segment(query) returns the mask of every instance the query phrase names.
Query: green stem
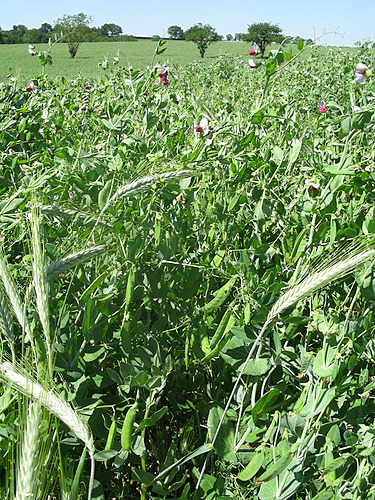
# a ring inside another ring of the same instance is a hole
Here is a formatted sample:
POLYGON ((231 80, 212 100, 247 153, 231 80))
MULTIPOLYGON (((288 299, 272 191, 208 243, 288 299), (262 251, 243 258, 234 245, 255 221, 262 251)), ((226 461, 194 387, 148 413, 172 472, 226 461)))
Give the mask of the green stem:
MULTIPOLYGON (((144 420, 148 418, 153 400, 154 396, 154 394, 151 390, 150 393, 146 402, 146 407, 143 419, 144 420)), ((146 450, 144 450, 141 455, 141 468, 143 472, 146 472, 146 450)), ((141 487, 141 500, 146 500, 147 498, 147 490, 148 486, 142 482, 141 487)), ((141 430, 141 435, 143 439, 144 442, 145 440, 147 427, 144 427, 142 431, 141 430)))

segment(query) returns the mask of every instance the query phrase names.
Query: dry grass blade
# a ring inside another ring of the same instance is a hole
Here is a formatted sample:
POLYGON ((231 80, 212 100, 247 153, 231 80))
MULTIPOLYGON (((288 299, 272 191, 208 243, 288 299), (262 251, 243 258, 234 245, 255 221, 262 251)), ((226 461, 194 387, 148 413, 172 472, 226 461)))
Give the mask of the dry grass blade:
POLYGON ((271 321, 278 315, 301 300, 312 294, 319 289, 336 280, 345 276, 351 272, 364 262, 375 257, 375 249, 363 245, 359 245, 350 252, 342 250, 334 255, 328 262, 324 263, 314 272, 306 277, 299 283, 292 287, 283 295, 282 295, 274 305, 268 315, 267 322, 271 321))
POLYGON ((70 254, 59 260, 49 265, 47 269, 47 280, 51 280, 68 269, 80 263, 104 252, 106 248, 103 244, 98 246, 89 248, 70 254))
POLYGON ((16 369, 9 362, 0 363, 0 377, 9 385, 13 388, 42 405, 55 416, 65 423, 74 435, 84 443, 89 451, 90 455, 94 455, 94 449, 93 438, 88 427, 73 408, 65 400, 62 395, 58 394, 53 390, 47 390, 36 381, 31 378, 27 373, 23 373, 20 368, 16 369))

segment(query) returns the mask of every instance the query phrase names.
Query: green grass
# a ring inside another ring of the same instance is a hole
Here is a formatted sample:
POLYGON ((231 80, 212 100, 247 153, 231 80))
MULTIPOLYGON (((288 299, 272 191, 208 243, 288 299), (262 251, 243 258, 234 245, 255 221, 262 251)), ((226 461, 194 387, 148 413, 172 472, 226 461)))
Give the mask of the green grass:
MULTIPOLYGON (((151 64, 156 42, 149 40, 140 40, 136 42, 113 42, 83 43, 79 49, 76 57, 72 59, 69 54, 67 44, 56 44, 51 51, 53 62, 51 66, 46 67, 45 72, 52 77, 63 75, 73 77, 79 74, 87 78, 98 76, 105 71, 97 67, 106 57, 112 65, 113 58, 118 56, 123 66, 132 65, 134 69, 144 69, 151 64)), ((8 75, 27 80, 40 73, 42 69, 37 58, 31 58, 27 51, 28 45, 0 45, 0 80, 6 79, 8 75)), ((167 51, 159 57, 159 61, 167 64, 185 64, 200 58, 198 50, 195 44, 182 41, 167 41, 167 51)), ((227 53, 235 55, 247 54, 247 44, 241 42, 237 43, 223 42, 211 45, 208 49, 204 60, 208 63, 220 54, 227 53)), ((41 44, 36 47, 37 51, 48 50, 48 44, 41 44)))
MULTIPOLYGON (((144 70, 151 63, 156 45, 156 41, 146 40, 139 40, 135 42, 101 42, 83 43, 79 49, 76 57, 72 59, 69 54, 67 44, 56 44, 51 51, 53 63, 45 68, 45 73, 52 77, 63 76, 74 78, 80 74, 84 78, 90 78, 97 77, 103 74, 105 70, 97 67, 106 57, 111 65, 114 57, 119 57, 122 67, 132 65, 134 69, 144 70)), ((37 57, 30 57, 27 50, 28 45, 23 44, 19 45, 0 45, 0 82, 10 77, 16 77, 22 81, 26 81, 43 72, 37 57)), ((166 51, 156 59, 156 62, 172 65, 184 65, 196 60, 201 60, 196 44, 189 42, 167 40, 166 51)), ((250 44, 245 42, 230 42, 224 41, 209 46, 202 61, 209 64, 219 56, 225 54, 232 56, 242 56, 247 60, 250 44)), ((36 51, 48 51, 48 44, 41 44, 36 47, 36 51)), ((319 52, 327 52, 327 47, 319 47, 319 52)), ((351 53, 356 49, 348 49, 351 53)))

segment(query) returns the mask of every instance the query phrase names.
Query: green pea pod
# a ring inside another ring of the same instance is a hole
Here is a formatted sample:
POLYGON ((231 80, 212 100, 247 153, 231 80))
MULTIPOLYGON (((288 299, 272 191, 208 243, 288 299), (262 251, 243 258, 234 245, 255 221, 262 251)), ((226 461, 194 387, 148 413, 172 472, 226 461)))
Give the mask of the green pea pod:
POLYGON ((245 304, 244 313, 244 321, 245 325, 248 325, 250 323, 251 315, 251 306, 250 302, 248 302, 245 304))
POLYGON ((129 309, 129 306, 133 296, 135 281, 135 274, 133 270, 134 269, 131 269, 128 274, 127 284, 126 288, 125 299, 125 312, 127 313, 129 309))
POLYGON ((227 324, 232 312, 230 306, 226 311, 222 317, 220 322, 216 330, 214 335, 210 341, 209 345, 211 349, 216 347, 217 344, 221 339, 225 333, 227 324))
POLYGON ((132 440, 133 428, 137 412, 138 404, 136 401, 127 412, 124 421, 122 428, 121 435, 121 448, 125 451, 131 452, 131 444, 132 440))
POLYGON ((287 468, 290 463, 293 459, 293 454, 289 451, 282 456, 274 463, 267 467, 266 471, 257 479, 261 482, 266 482, 271 480, 277 476, 287 468))
POLYGON ((112 449, 115 439, 115 437, 117 429, 117 424, 116 420, 112 420, 112 422, 109 431, 106 444, 105 446, 105 450, 107 450, 112 449))
POLYGON ((244 469, 238 474, 237 478, 242 481, 247 481, 253 478, 258 471, 261 467, 264 459, 264 452, 263 447, 262 449, 255 453, 251 460, 250 461, 244 469))
POLYGON ((201 311, 205 313, 210 313, 218 309, 222 305, 229 295, 232 288, 237 279, 237 275, 228 281, 224 286, 217 290, 214 294, 214 298, 209 302, 202 307, 201 311))
MULTIPOLYGON (((105 447, 105 450, 109 450, 113 448, 113 446, 115 439, 117 428, 117 424, 116 420, 113 419, 110 427, 108 435, 107 440, 105 447)), ((105 468, 107 468, 108 464, 108 460, 104 462, 105 468)))
POLYGON ((236 317, 232 314, 229 319, 226 326, 224 333, 221 339, 211 351, 200 361, 205 362, 206 362, 217 356, 220 352, 230 340, 234 334, 230 331, 232 327, 236 321, 236 317))
POLYGON ((207 333, 201 339, 201 348, 204 354, 206 355, 210 353, 210 351, 211 353, 210 344, 207 333))

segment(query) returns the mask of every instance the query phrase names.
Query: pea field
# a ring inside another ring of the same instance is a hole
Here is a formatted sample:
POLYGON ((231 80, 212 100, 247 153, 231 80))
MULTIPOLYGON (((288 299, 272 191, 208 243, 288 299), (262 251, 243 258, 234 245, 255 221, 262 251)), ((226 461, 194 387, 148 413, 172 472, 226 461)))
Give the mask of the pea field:
POLYGON ((0 499, 12 499, 277 500, 375 499, 375 341, 374 337, 375 297, 374 265, 375 253, 375 80, 371 73, 375 53, 368 42, 354 49, 307 46, 271 46, 264 58, 248 55, 249 43, 231 44, 244 53, 228 53, 182 62, 168 62, 169 42, 159 41, 140 63, 133 64, 131 56, 98 57, 95 72, 61 73, 52 49, 52 65, 40 65, 37 56, 28 58, 29 71, 15 60, 0 81, 0 499))

